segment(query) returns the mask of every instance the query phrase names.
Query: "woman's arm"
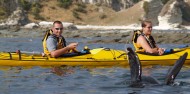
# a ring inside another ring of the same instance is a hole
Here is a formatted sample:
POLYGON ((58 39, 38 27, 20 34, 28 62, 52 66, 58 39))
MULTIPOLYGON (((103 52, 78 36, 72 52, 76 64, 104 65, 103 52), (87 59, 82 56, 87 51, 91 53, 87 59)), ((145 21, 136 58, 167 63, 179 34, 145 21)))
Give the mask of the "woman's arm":
POLYGON ((144 37, 143 36, 139 36, 137 39, 137 44, 142 46, 143 50, 144 48, 146 52, 150 53, 154 54, 152 53, 158 54, 159 53, 158 48, 151 48, 144 37))

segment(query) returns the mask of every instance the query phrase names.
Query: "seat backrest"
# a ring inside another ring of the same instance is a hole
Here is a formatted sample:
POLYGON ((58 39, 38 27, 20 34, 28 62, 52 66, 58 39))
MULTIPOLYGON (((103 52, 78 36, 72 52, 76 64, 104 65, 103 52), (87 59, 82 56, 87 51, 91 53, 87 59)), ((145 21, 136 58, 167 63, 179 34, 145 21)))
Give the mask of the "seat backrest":
POLYGON ((144 52, 144 49, 143 48, 139 48, 137 44, 137 39, 142 33, 142 31, 140 30, 135 30, 133 35, 132 38, 132 42, 136 52, 144 52))

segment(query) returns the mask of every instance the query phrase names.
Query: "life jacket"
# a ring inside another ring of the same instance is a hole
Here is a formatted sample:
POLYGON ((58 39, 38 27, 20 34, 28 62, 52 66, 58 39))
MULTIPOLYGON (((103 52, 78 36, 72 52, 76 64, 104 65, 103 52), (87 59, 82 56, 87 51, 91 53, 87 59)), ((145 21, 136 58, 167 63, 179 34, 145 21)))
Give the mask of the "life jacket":
POLYGON ((62 36, 58 38, 58 37, 55 36, 57 35, 54 35, 52 30, 47 30, 45 34, 43 39, 42 40, 43 44, 43 48, 44 52, 46 55, 50 55, 50 53, 47 48, 47 44, 46 41, 47 39, 50 35, 58 41, 57 45, 57 49, 62 49, 60 48, 66 47, 66 42, 64 37, 62 36))
POLYGON ((156 44, 153 37, 151 36, 147 37, 143 34, 141 30, 135 30, 133 36, 132 40, 134 48, 135 48, 136 52, 145 52, 145 49, 142 48, 142 46, 137 44, 137 39, 141 34, 144 38, 145 36, 145 38, 147 42, 151 48, 156 48, 156 44))

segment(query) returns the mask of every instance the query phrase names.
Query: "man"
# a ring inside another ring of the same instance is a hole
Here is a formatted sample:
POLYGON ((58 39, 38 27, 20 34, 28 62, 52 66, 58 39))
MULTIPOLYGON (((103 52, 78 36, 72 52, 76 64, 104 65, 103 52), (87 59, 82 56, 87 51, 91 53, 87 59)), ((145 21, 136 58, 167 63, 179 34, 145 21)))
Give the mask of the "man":
POLYGON ((136 41, 136 43, 134 45, 136 49, 137 51, 137 49, 141 49, 141 51, 145 51, 147 53, 160 55, 164 54, 164 50, 163 48, 159 48, 156 44, 153 37, 151 36, 152 30, 152 22, 150 21, 143 21, 142 24, 142 31, 140 31, 140 33, 137 38, 136 41))
POLYGON ((77 49, 76 48, 78 44, 79 43, 72 43, 66 46, 66 42, 63 36, 62 35, 63 29, 63 25, 61 21, 55 21, 53 24, 53 25, 52 29, 47 31, 44 37, 43 42, 43 46, 44 52, 46 55, 50 55, 52 57, 58 57, 62 55, 63 54, 67 53, 71 50, 77 49))

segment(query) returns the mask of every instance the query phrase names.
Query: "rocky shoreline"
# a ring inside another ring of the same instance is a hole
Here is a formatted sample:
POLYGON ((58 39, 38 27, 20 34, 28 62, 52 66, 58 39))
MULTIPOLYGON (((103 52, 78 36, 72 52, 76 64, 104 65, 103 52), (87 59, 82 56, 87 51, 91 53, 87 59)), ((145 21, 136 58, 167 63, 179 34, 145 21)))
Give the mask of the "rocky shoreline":
MULTIPOLYGON (((89 43, 131 43, 131 38, 133 34, 133 30, 121 30, 115 29, 113 30, 64 30, 63 36, 66 38, 83 38, 87 40, 86 42, 89 43), (93 39, 92 40, 88 40, 89 39, 93 39)), ((189 44, 190 42, 190 31, 186 30, 154 30, 152 34, 158 44, 189 44)), ((46 29, 42 29, 38 28, 34 29, 20 29, 13 28, 15 29, 4 29, 0 30, 0 37, 7 37, 11 38, 18 37, 37 38, 42 38, 45 33, 46 29)))
MULTIPOLYGON (((131 39, 133 35, 133 30, 91 30, 93 31, 88 30, 84 30, 82 31, 75 31, 69 32, 71 31, 66 31, 64 34, 65 37, 78 38, 85 38, 92 37, 90 38, 95 38, 98 40, 89 41, 87 42, 94 43, 131 43, 131 39)), ((186 30, 182 30, 180 31, 178 30, 174 31, 170 31, 166 30, 164 31, 154 30, 152 34, 153 35, 155 39, 158 44, 189 44, 190 42, 190 32, 186 30)))

